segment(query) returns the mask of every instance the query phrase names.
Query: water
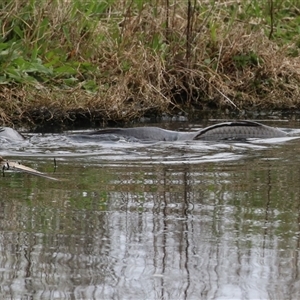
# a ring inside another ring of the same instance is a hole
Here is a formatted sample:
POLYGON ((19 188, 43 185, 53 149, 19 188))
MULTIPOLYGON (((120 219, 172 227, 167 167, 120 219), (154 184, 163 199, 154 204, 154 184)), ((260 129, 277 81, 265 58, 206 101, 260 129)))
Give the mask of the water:
POLYGON ((251 299, 300 299, 299 261, 300 239, 300 177, 299 156, 300 140, 292 138, 257 140, 247 142, 217 143, 185 142, 142 144, 123 141, 97 143, 93 141, 77 144, 59 135, 33 136, 30 140, 18 145, 2 144, 0 154, 61 179, 57 182, 21 173, 6 172, 0 181, 0 292, 3 299, 251 299), (58 165, 54 174, 54 156, 58 165))

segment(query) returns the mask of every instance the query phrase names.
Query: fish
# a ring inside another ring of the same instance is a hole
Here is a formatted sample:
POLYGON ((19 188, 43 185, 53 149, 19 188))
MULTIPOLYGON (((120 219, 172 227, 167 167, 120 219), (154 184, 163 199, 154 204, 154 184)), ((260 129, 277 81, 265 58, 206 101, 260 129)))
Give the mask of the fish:
MULTIPOLYGON (((110 140, 114 140, 113 136, 120 136, 127 137, 132 140, 151 141, 173 141, 196 140, 210 141, 225 140, 240 140, 252 138, 264 138, 285 137, 289 134, 280 129, 262 124, 257 122, 244 120, 246 121, 239 121, 225 122, 209 126, 194 132, 183 132, 168 130, 157 127, 144 127, 122 128, 110 128, 94 131, 89 133, 68 135, 69 138, 77 140, 94 139, 101 138, 102 140, 106 136, 110 136, 110 140)), ((0 127, 0 137, 4 138, 11 141, 21 141, 25 139, 25 137, 14 129, 7 127, 0 127)))
POLYGON ((234 121, 232 122, 225 122, 209 126, 194 132, 181 132, 163 129, 158 127, 144 127, 122 128, 111 128, 95 131, 85 135, 85 138, 94 137, 99 137, 105 135, 116 135, 144 141, 173 141, 196 140, 208 141, 229 140, 241 140, 253 138, 271 138, 288 136, 287 133, 280 129, 252 121, 234 121))
POLYGON ((226 122, 213 125, 205 128, 201 130, 194 136, 193 140, 205 140, 209 141, 220 140, 237 140, 253 138, 258 138, 262 139, 269 138, 284 137, 289 135, 282 130, 256 122, 250 121, 236 121, 234 122, 226 122))

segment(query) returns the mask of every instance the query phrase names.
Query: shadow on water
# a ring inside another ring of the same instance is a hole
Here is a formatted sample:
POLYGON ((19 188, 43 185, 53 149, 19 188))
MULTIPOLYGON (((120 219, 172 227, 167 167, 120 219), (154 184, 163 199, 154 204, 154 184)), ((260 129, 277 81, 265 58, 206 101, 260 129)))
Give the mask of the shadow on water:
POLYGON ((0 211, 0 291, 4 298, 65 299, 284 299, 296 299, 300 297, 299 259, 300 241, 300 197, 299 140, 291 138, 267 140, 256 140, 245 143, 212 143, 184 142, 147 144, 129 143, 125 141, 97 143, 91 142, 76 145, 59 135, 32 136, 30 140, 18 145, 8 145, 1 154, 19 159, 25 164, 48 173, 53 170, 52 158, 56 157, 58 164, 55 176, 63 180, 58 183, 20 173, 7 173, 0 181, 1 190, 0 211))

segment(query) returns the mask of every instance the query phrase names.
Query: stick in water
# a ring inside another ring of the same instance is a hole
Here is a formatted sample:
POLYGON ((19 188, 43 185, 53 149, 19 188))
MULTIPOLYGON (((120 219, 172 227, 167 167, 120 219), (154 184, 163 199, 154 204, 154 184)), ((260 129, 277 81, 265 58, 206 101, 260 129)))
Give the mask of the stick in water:
POLYGON ((24 172, 33 175, 46 178, 52 180, 58 181, 59 180, 55 178, 47 175, 47 174, 40 172, 29 167, 23 165, 17 162, 13 162, 4 160, 3 157, 0 156, 0 164, 2 167, 3 177, 4 175, 4 171, 7 170, 14 170, 24 172))

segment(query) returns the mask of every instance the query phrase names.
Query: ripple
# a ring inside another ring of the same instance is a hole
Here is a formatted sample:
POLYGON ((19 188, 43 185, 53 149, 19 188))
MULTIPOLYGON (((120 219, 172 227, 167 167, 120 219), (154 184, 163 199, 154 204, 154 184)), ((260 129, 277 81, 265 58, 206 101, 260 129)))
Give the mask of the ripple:
POLYGON ((91 162, 109 162, 113 163, 126 161, 129 162, 137 162, 145 164, 156 164, 160 163, 165 164, 186 164, 206 162, 217 162, 233 160, 239 160, 247 155, 248 156, 255 155, 256 151, 262 151, 267 149, 298 138, 300 137, 290 137, 266 139, 254 139, 243 142, 238 141, 220 142, 186 141, 164 142, 147 143, 137 142, 131 142, 122 138, 113 141, 94 139, 88 139, 77 141, 71 139, 68 135, 62 134, 30 134, 28 139, 24 141, 11 143, 4 139, 0 140, 0 155, 7 157, 14 157, 18 159, 25 157, 29 157, 42 159, 47 158, 82 158, 91 162))

